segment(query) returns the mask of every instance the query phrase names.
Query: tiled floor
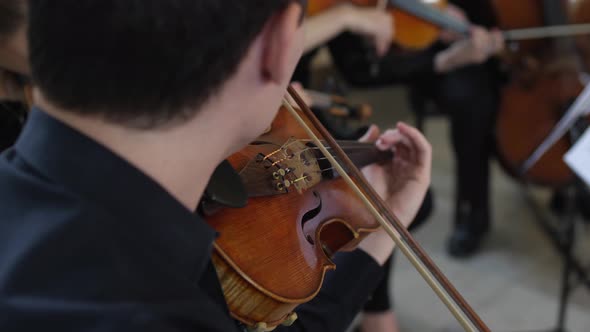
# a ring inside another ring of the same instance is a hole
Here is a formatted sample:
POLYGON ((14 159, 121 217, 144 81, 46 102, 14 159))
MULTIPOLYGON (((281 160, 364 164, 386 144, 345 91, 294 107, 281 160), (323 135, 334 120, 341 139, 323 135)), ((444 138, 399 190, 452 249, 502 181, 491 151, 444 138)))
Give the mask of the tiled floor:
MULTIPOLYGON (((535 221, 534 214, 528 204, 522 189, 511 179, 506 177, 495 163, 493 174, 493 196, 494 226, 481 254, 467 260, 453 260, 444 251, 446 238, 450 230, 452 217, 454 173, 452 155, 448 141, 448 125, 444 118, 428 119, 425 131, 434 148, 433 188, 436 196, 436 208, 430 222, 414 233, 418 240, 493 331, 550 331, 556 322, 557 308, 562 262, 535 221)), ((410 265, 404 257, 399 254, 394 268, 392 293, 403 331, 422 332, 462 331, 460 327, 410 265)), ((373 102, 376 108, 375 120, 383 126, 390 125, 401 119, 411 120, 401 89, 383 89, 369 92, 355 92, 352 97, 373 102)), ((567 319, 568 332, 590 332, 590 292, 580 287, 574 294, 567 319)), ((590 262, 590 230, 582 223, 576 231, 582 245, 578 251, 585 254, 590 262)), ((536 190, 532 195, 540 204, 547 200, 548 194, 547 190, 536 190)))

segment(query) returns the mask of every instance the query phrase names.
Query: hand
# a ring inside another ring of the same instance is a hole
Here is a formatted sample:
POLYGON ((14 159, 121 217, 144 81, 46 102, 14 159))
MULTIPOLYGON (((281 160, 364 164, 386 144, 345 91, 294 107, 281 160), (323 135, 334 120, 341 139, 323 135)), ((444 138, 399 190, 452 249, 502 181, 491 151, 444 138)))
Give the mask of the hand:
POLYGON ((363 8, 351 5, 342 6, 346 11, 347 23, 347 29, 351 32, 365 36, 371 39, 375 46, 377 55, 382 57, 389 49, 393 40, 394 32, 394 28, 392 15, 380 9, 372 8, 363 8))
MULTIPOLYGON (((418 130, 403 123, 399 123, 394 130, 388 130, 380 136, 377 127, 372 126, 368 132, 360 141, 376 141, 376 147, 383 151, 392 150, 395 154, 392 161, 384 165, 371 165, 362 169, 363 174, 392 211, 406 227, 410 225, 419 210, 430 182, 432 151, 431 147, 426 139, 418 130)), ((359 248, 371 255, 378 263, 383 264, 390 255, 394 246, 393 242, 382 228, 381 230, 370 235, 359 244, 359 248)))
POLYGON ((416 129, 403 123, 398 123, 395 129, 386 130, 381 136, 376 126, 372 126, 361 140, 367 142, 376 141, 377 148, 383 151, 390 150, 394 152, 393 160, 383 165, 374 164, 363 168, 362 173, 380 196, 402 222, 407 226, 412 222, 420 207, 427 189, 430 183, 431 163, 431 146, 424 136, 416 129))
MULTIPOLYGON (((461 22, 469 24, 469 21, 465 12, 460 8, 451 4, 448 4, 444 11, 447 15, 461 22)), ((440 35, 440 38, 443 42, 450 43, 457 40, 462 37, 456 33, 452 31, 447 30, 443 30, 440 35)))
POLYGON ((504 49, 504 40, 502 34, 497 30, 488 31, 481 27, 474 26, 470 38, 458 41, 445 50, 436 55, 435 60, 435 71, 444 73, 464 66, 474 64, 481 64, 504 49))

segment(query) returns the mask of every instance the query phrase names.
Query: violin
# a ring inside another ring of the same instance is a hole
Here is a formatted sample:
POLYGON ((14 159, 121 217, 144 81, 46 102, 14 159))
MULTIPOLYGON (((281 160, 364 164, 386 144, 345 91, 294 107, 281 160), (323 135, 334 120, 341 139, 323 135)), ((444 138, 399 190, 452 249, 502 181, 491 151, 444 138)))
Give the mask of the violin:
MULTIPOLYGON (((446 7, 447 0, 391 0, 387 1, 377 0, 350 0, 354 5, 376 7, 387 11, 393 18, 393 22, 395 34, 392 41, 403 48, 413 50, 417 50, 425 48, 433 44, 439 37, 440 32, 443 30, 451 31, 459 35, 468 36, 470 32, 469 25, 454 18, 441 11, 446 7)), ((308 4, 308 15, 313 16, 344 2, 346 0, 311 0, 308 4)))
POLYGON ((231 166, 238 172, 248 194, 248 200, 242 208, 216 208, 205 214, 206 221, 221 234, 215 243, 212 259, 218 274, 232 316, 247 325, 253 331, 270 331, 280 324, 291 325, 297 318, 295 311, 297 306, 310 300, 319 292, 327 271, 336 268, 331 258, 338 251, 351 250, 367 235, 383 227, 460 322, 467 331, 490 331, 429 258, 363 177, 357 167, 392 159, 392 153, 377 150, 374 145, 352 141, 335 141, 293 89, 289 86, 288 93, 297 102, 298 108, 285 101, 268 131, 246 147, 228 158, 231 166))

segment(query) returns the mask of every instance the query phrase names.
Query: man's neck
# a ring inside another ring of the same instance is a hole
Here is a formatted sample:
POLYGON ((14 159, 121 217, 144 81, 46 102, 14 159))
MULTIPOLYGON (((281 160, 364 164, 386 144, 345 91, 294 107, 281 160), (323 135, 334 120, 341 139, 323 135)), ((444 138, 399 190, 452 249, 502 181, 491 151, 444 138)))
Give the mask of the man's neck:
POLYGON ((101 119, 82 116, 53 107, 47 103, 38 103, 43 110, 106 147, 133 165, 156 181, 189 210, 195 209, 206 187, 210 177, 215 169, 223 159, 227 157, 231 151, 231 138, 226 134, 233 129, 224 127, 216 113, 206 110, 198 113, 195 118, 183 125, 165 129, 151 130, 132 129, 125 127, 108 123, 101 119))

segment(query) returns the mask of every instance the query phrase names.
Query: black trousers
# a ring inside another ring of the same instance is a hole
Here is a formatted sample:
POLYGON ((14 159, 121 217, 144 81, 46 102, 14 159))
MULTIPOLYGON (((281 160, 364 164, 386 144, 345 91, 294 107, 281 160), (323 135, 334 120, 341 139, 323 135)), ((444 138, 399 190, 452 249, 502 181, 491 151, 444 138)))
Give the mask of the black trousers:
POLYGON ((436 103, 439 109, 449 116, 451 127, 451 140, 455 156, 456 202, 456 213, 455 222, 462 227, 471 228, 475 231, 484 231, 489 227, 490 217, 489 197, 490 189, 490 165, 489 160, 493 152, 493 131, 498 103, 498 87, 494 72, 486 65, 464 67, 446 75, 438 76, 436 80, 429 82, 416 82, 412 88, 417 89, 424 89, 426 96, 430 95, 436 103))

